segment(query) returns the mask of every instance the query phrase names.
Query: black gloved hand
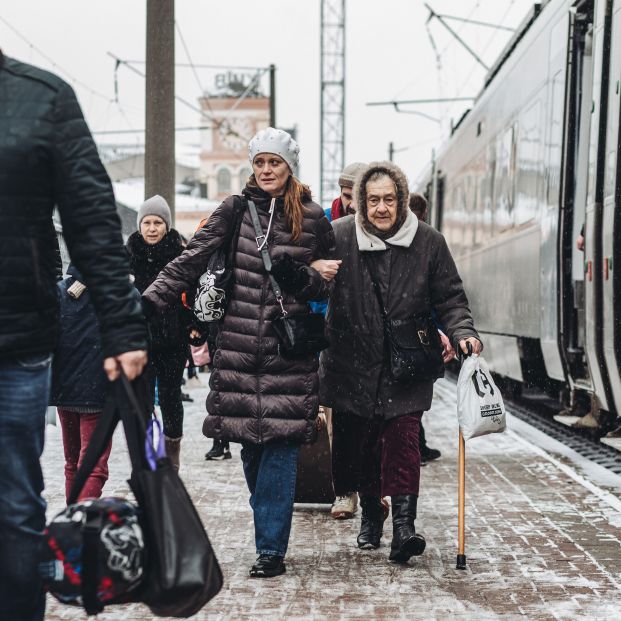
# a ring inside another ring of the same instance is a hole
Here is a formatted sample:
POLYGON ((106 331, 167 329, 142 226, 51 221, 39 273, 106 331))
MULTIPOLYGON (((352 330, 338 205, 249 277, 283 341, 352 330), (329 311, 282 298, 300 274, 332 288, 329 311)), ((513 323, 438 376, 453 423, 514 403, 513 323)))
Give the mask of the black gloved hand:
POLYGON ((272 259, 272 266, 271 273, 284 291, 293 294, 298 294, 308 284, 310 277, 305 264, 294 260, 287 252, 272 259))

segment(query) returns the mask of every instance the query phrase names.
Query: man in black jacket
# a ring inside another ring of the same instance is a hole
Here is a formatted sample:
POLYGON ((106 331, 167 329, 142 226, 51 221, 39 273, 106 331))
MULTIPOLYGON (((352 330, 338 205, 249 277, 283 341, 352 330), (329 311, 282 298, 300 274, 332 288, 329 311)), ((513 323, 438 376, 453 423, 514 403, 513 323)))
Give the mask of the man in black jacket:
POLYGON ((46 505, 41 496, 43 481, 39 459, 43 449, 45 420, 50 381, 50 363, 57 336, 58 310, 55 267, 57 247, 51 212, 58 207, 69 252, 88 284, 100 324, 105 370, 110 381, 118 377, 120 367, 131 380, 141 373, 146 361, 146 331, 139 304, 133 296, 112 188, 71 87, 55 75, 3 56, 0 51, 0 618, 19 621, 44 619, 44 597, 37 569, 46 505))

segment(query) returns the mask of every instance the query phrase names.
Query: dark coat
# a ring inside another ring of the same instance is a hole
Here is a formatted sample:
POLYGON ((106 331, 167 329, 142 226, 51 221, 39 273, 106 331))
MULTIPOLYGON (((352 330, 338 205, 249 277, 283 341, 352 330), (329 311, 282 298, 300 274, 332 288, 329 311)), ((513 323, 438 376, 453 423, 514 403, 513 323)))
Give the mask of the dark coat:
MULTIPOLYGON (((318 402, 317 357, 312 355, 292 360, 279 355, 277 337, 271 324, 281 313, 271 288, 257 245, 250 215, 246 209, 243 217, 235 260, 235 280, 226 314, 218 340, 218 349, 214 359, 207 405, 208 414, 202 429, 207 436, 259 444, 282 439, 308 443, 315 439, 318 402)), ((145 294, 146 299, 159 309, 164 308, 184 289, 191 289, 205 269, 211 253, 220 246, 233 224, 236 196, 225 200, 190 242, 184 254, 169 265, 145 294)), ((333 249, 334 239, 332 229, 321 207, 307 199, 301 237, 294 243, 283 212, 282 199, 278 199, 269 242, 269 251, 273 258, 286 252, 306 265, 319 258, 327 258, 333 249)), ((327 297, 329 286, 314 269, 306 268, 307 283, 297 296, 285 294, 284 305, 289 313, 309 313, 307 301, 327 297)), ((268 231, 270 196, 255 187, 247 187, 244 193, 256 202, 263 230, 268 231)))
POLYGON ((57 338, 58 306, 56 287, 58 248, 52 217, 54 206, 58 207, 69 252, 88 284, 100 320, 103 352, 107 356, 146 347, 146 332, 140 306, 133 297, 113 191, 71 87, 55 75, 5 57, 0 52, 0 358, 12 358, 27 354, 53 352, 57 338))
POLYGON ((433 392, 433 381, 422 381, 410 386, 390 381, 384 346, 384 334, 380 308, 363 254, 368 255, 374 267, 389 316, 394 319, 406 319, 412 316, 435 311, 447 334, 454 341, 471 336, 477 337, 460 277, 443 236, 431 227, 420 221, 413 241, 408 248, 388 245, 386 250, 361 253, 358 246, 353 215, 334 222, 336 257, 344 259, 336 277, 327 312, 327 333, 331 346, 322 352, 320 366, 321 403, 340 411, 353 413, 365 417, 379 416, 388 419, 430 408, 433 392))
MULTIPOLYGON (((128 238, 127 247, 130 257, 130 269, 135 278, 134 284, 141 294, 153 283, 163 268, 170 262, 182 254, 184 248, 180 235, 175 229, 171 229, 158 244, 151 245, 146 242, 138 230, 128 238)), ((187 349, 189 336, 188 332, 189 312, 182 306, 181 295, 165 310, 148 318, 151 351, 176 351, 187 349)))

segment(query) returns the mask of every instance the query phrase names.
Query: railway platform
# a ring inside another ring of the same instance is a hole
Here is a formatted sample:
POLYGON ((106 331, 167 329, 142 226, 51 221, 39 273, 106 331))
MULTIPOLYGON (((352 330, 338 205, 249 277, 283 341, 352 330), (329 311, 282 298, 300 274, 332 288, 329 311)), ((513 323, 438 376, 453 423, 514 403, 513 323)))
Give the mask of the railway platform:
MULTIPOLYGON (((466 551, 469 569, 459 572, 455 567, 457 527, 457 432, 454 385, 443 379, 436 384, 433 409, 423 417, 430 445, 442 450, 442 458, 422 468, 418 528, 427 538, 427 551, 404 567, 387 562, 392 527, 388 519, 382 545, 378 551, 358 551, 355 542, 360 516, 348 521, 334 521, 325 505, 296 505, 286 575, 272 580, 249 579, 247 572, 254 559, 252 517, 236 444, 231 461, 205 462, 204 454, 210 444, 201 434, 206 388, 190 391, 195 403, 187 404, 181 473, 203 519, 223 570, 226 584, 220 594, 194 618, 202 620, 239 619, 476 619, 618 619, 621 608, 621 477, 583 459, 520 420, 509 416, 507 433, 470 440, 466 445, 466 551)), ((48 426, 44 463, 49 516, 61 509, 64 503, 62 447, 59 428, 48 426)), ((110 461, 111 476, 104 491, 105 495, 126 495, 129 466, 123 439, 117 434, 110 461)), ((154 618, 147 608, 137 605, 109 608, 97 618, 103 621, 140 621, 154 618)), ((51 621, 85 619, 83 611, 60 605, 49 596, 46 618, 51 621)))

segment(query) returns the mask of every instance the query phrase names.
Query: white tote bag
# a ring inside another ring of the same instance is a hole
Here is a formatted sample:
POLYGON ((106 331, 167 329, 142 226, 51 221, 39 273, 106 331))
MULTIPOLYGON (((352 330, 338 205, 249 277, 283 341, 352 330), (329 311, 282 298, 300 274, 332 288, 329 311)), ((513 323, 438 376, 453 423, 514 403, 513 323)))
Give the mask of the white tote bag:
POLYGON ((457 386, 457 405, 459 426, 465 440, 492 433, 503 432, 506 427, 506 413, 502 397, 493 379, 486 362, 481 356, 474 354, 464 360, 459 376, 457 386))

